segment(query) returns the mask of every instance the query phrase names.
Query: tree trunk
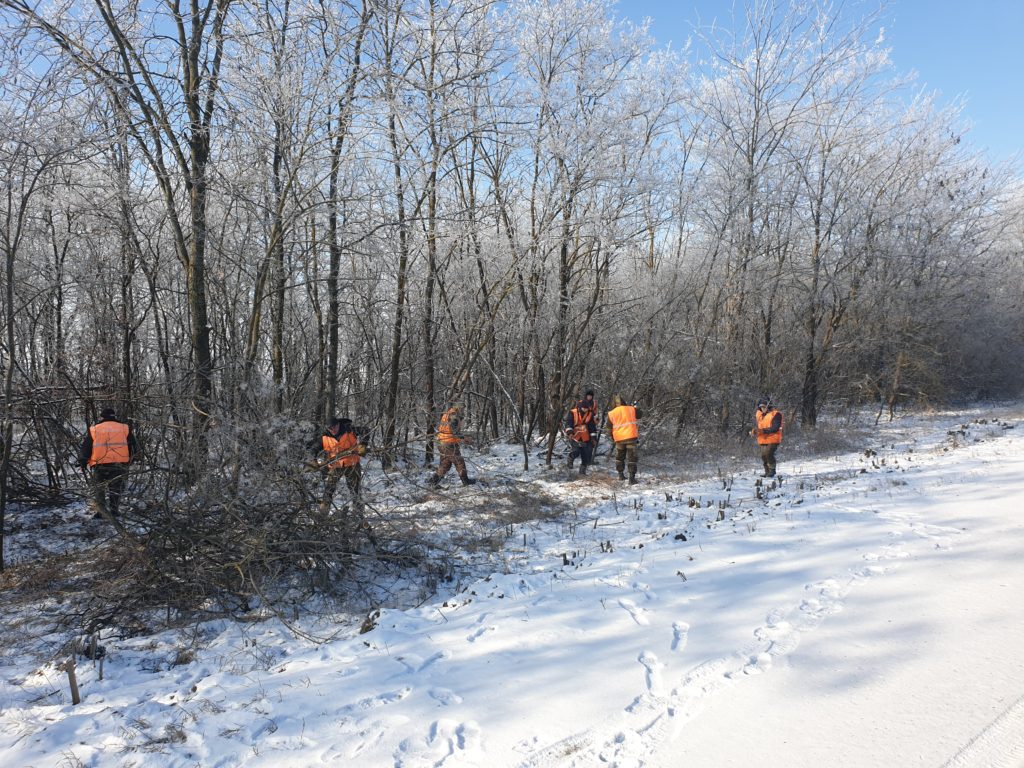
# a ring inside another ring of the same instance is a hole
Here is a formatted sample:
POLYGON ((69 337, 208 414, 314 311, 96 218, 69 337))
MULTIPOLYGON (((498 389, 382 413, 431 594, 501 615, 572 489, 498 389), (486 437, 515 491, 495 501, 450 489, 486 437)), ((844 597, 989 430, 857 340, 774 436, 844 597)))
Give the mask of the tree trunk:
POLYGON ((400 149, 398 143, 397 117, 394 112, 395 95, 390 93, 391 111, 388 120, 389 139, 392 155, 397 213, 399 259, 396 287, 395 314, 392 330, 389 377, 386 389, 384 447, 383 464, 391 467, 396 451, 395 439, 397 427, 397 410, 406 297, 409 256, 408 249, 408 223, 406 219, 404 184, 400 149))

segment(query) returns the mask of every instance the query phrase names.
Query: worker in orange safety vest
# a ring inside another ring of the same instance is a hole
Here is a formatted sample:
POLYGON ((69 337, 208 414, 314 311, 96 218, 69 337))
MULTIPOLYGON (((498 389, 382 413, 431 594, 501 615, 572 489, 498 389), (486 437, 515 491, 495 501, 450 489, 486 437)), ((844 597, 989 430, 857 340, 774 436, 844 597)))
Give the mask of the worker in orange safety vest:
POLYGON ((340 477, 344 477, 351 497, 355 506, 361 510, 362 502, 360 491, 362 474, 361 457, 367 453, 366 445, 361 441, 351 419, 347 418, 333 418, 320 438, 318 446, 321 459, 318 465, 326 470, 324 493, 320 508, 322 513, 330 510, 340 477))
POLYGON ((783 429, 783 417, 767 397, 758 401, 755 413, 755 425, 751 432, 759 444, 764 471, 764 477, 775 477, 777 465, 776 453, 782 441, 783 429))
POLYGON ((621 396, 616 393, 611 400, 612 408, 607 415, 605 428, 614 443, 616 466, 619 479, 626 479, 624 471, 628 466, 629 484, 636 484, 639 433, 637 421, 642 418, 642 411, 635 406, 625 404, 621 396))
POLYGON ((113 408, 104 408, 101 412, 99 422, 89 428, 84 436, 79 455, 79 464, 83 471, 88 473, 88 480, 92 496, 90 505, 95 517, 108 517, 117 518, 121 499, 127 478, 129 465, 137 452, 137 443, 131 426, 127 423, 119 421, 113 408))
POLYGON ((586 468, 592 464, 595 441, 594 436, 597 430, 596 419, 596 407, 593 401, 593 394, 588 391, 589 399, 585 396, 568 412, 563 426, 566 437, 570 442, 571 447, 567 462, 567 466, 572 469, 575 458, 579 457, 581 462, 578 474, 586 474, 586 468))
POLYGON ((438 444, 439 464, 436 472, 431 474, 427 484, 433 487, 439 486, 441 480, 452 466, 454 466, 463 485, 471 485, 476 483, 475 479, 469 477, 464 459, 462 455, 460 445, 469 439, 462 432, 461 409, 459 405, 453 403, 441 416, 436 434, 438 444))

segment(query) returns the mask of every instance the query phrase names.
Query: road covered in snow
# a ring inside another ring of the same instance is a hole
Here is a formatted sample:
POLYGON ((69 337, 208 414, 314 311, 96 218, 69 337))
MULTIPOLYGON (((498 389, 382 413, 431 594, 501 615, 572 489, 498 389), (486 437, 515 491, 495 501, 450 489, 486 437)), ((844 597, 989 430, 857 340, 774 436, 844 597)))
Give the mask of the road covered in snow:
MULTIPOLYGON (((72 707, 62 672, 21 652, 0 656, 0 764, 7 766, 472 766, 491 768, 802 766, 1013 766, 1024 764, 1024 408, 1004 407, 903 418, 877 427, 863 450, 814 458, 780 459, 781 485, 756 477, 754 449, 730 471, 688 479, 641 463, 641 485, 621 486, 606 463, 583 479, 541 468, 509 480, 559 498, 571 511, 555 520, 508 525, 496 572, 410 608, 384 608, 368 633, 340 625, 328 642, 297 638, 277 622, 206 624, 190 637, 171 631, 147 638, 109 639, 103 679, 88 661, 79 667, 83 702, 72 707)), ((480 476, 507 471, 517 449, 475 457, 480 476)), ((493 486, 450 489, 450 495, 504 492, 493 486)))

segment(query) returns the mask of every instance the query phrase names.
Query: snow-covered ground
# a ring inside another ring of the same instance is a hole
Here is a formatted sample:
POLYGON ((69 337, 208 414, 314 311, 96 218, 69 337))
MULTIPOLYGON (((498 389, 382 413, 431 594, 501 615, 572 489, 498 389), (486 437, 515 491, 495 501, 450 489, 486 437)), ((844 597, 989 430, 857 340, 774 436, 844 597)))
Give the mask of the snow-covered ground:
MULTIPOLYGON (((170 631, 148 638, 107 639, 102 681, 93 662, 79 661, 82 704, 71 706, 65 673, 8 648, 0 652, 0 766, 461 766, 538 768, 599 766, 710 767, 1024 766, 1024 410, 1008 407, 905 418, 876 428, 864 451, 803 460, 780 452, 781 486, 759 484, 754 446, 741 473, 691 478, 652 473, 641 456, 642 485, 621 486, 600 463, 588 479, 570 481, 567 472, 536 469, 516 479, 519 487, 561 499, 574 510, 558 520, 509 525, 500 572, 405 610, 384 609, 369 633, 341 624, 330 641, 313 644, 272 621, 255 624, 212 623, 201 628, 202 643, 170 631)), ((481 477, 516 464, 516 451, 473 456, 481 477)), ((488 493, 480 487, 447 490, 457 511, 460 495, 488 493)))

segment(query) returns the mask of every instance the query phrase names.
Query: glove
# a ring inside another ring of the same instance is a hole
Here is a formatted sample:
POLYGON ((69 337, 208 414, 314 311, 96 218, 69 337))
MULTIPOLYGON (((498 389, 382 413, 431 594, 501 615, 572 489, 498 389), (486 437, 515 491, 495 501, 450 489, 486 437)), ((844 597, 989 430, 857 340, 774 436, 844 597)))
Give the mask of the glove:
POLYGON ((360 444, 356 447, 355 452, 360 456, 364 456, 367 452, 367 448, 364 444, 360 444))

